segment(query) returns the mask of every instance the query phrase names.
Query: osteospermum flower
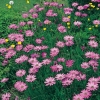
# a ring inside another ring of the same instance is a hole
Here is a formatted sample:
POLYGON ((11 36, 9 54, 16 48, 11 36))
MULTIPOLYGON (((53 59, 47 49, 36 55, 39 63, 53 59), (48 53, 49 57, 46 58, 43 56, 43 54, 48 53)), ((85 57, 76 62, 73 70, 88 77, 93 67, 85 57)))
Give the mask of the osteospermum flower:
POLYGON ((67 60, 66 62, 66 66, 69 67, 71 67, 73 65, 74 61, 75 60, 67 60))
POLYGON ((83 95, 82 97, 79 93, 77 96, 76 94, 73 98, 73 100, 84 100, 83 97, 83 95))
POLYGON ((55 79, 56 78, 50 77, 46 79, 44 83, 45 83, 46 86, 51 86, 55 84, 56 84, 55 79))
POLYGON ((72 84, 73 80, 66 78, 62 80, 62 85, 64 86, 68 86, 72 84))
POLYGON ((25 32, 27 37, 29 36, 33 36, 35 34, 30 30, 28 30, 25 32))
POLYGON ((92 95, 90 91, 85 89, 81 91, 80 95, 85 99, 87 99, 92 95))
POLYGON ((88 43, 88 45, 94 48, 98 47, 98 43, 96 41, 92 40, 91 39, 88 43))
POLYGON ((66 32, 67 30, 64 26, 60 25, 59 27, 58 25, 58 31, 62 33, 66 32))
POLYGON ((59 64, 55 64, 57 65, 54 65, 50 67, 53 72, 58 72, 62 70, 63 68, 63 66, 59 64))
POLYGON ((2 94, 2 98, 1 96, 2 100, 10 100, 11 94, 10 93, 9 93, 2 94))
POLYGON ((21 77, 25 75, 26 73, 26 71, 22 69, 21 69, 17 71, 16 74, 17 77, 21 77))
POLYGON ((36 80, 36 76, 34 75, 27 75, 26 80, 28 82, 34 82, 36 80))
POLYGON ((74 37, 69 35, 68 35, 64 37, 64 40, 67 41, 73 41, 74 37))
POLYGON ((59 52, 59 49, 54 47, 55 48, 51 48, 50 52, 50 56, 53 57, 57 56, 59 52))
POLYGON ((65 74, 58 74, 55 76, 56 80, 60 80, 60 81, 64 79, 65 78, 65 74))
POLYGON ((83 62, 81 65, 82 68, 85 69, 89 68, 90 67, 88 63, 87 62, 83 62))
POLYGON ((90 91, 94 91, 98 89, 99 88, 98 84, 96 84, 93 82, 89 82, 87 85, 86 89, 90 91))
POLYGON ((60 41, 59 40, 56 44, 57 47, 62 48, 65 46, 64 42, 60 41))
POLYGON ((26 85, 27 84, 21 81, 17 81, 14 85, 15 88, 20 92, 22 92, 26 90, 28 86, 26 85))
POLYGON ((1 83, 4 83, 8 81, 10 79, 8 78, 2 78, 4 79, 0 80, 1 83))
POLYGON ((75 21, 74 24, 76 26, 80 27, 82 24, 83 23, 79 21, 75 21))

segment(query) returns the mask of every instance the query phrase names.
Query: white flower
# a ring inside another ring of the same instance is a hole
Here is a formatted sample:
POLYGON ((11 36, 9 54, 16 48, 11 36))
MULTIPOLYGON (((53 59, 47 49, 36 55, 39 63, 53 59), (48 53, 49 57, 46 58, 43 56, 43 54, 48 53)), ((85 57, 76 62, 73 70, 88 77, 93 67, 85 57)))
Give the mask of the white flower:
POLYGON ((9 0, 9 4, 12 5, 14 4, 14 1, 11 0, 10 2, 9 0))

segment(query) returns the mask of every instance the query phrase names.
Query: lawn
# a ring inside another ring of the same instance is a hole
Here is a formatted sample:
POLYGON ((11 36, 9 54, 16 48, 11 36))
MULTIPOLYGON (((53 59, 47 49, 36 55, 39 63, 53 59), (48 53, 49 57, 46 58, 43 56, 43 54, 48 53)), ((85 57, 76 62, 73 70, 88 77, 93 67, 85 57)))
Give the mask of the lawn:
POLYGON ((56 0, 44 3, 42 0, 29 0, 30 2, 28 3, 24 0, 14 0, 14 4, 9 10, 5 4, 9 4, 9 0, 0 1, 0 100, 100 100, 100 69, 99 64, 100 66, 100 34, 99 36, 100 30, 100 14, 99 16, 100 11, 99 6, 100 6, 98 2, 88 2, 88 4, 84 3, 85 4, 80 4, 80 2, 69 5, 67 0, 56 0), (40 5, 35 4, 41 4, 40 5))

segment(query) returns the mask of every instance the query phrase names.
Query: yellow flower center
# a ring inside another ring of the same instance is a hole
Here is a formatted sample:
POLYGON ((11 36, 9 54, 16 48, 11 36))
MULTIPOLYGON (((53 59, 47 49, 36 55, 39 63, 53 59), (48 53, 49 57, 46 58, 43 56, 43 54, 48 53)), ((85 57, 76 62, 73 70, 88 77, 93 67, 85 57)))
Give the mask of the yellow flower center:
POLYGON ((23 43, 20 41, 17 43, 20 45, 23 43))
POLYGON ((8 42, 10 40, 6 39, 5 38, 5 42, 8 42))
POLYGON ((13 43, 10 47, 14 48, 15 46, 13 43))

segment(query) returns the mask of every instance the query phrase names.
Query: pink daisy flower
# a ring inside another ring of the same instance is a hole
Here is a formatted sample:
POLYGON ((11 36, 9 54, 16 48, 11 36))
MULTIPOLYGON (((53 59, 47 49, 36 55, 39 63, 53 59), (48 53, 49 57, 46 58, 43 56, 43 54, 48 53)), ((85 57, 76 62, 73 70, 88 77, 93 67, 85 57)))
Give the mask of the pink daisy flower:
POLYGON ((94 82, 90 82, 87 84, 87 88, 86 89, 90 91, 94 91, 98 89, 99 88, 98 84, 95 84, 94 82))
POLYGON ((57 47, 62 48, 65 46, 64 42, 60 41, 59 40, 56 44, 57 47))
POLYGON ((26 90, 28 86, 26 85, 27 84, 21 81, 17 81, 14 85, 14 86, 18 91, 22 92, 26 90))
POLYGON ((8 81, 10 79, 8 78, 2 78, 4 79, 0 80, 1 83, 4 83, 8 81))
POLYGON ((66 62, 66 66, 69 67, 71 67, 73 65, 74 61, 75 60, 67 60, 66 62))
POLYGON ((66 80, 66 78, 62 80, 62 85, 64 86, 68 86, 72 84, 73 80, 67 78, 66 80))
POLYGON ((83 95, 82 97, 79 93, 77 96, 76 94, 73 98, 73 100, 84 100, 83 97, 83 95))
POLYGON ((46 79, 44 83, 45 83, 46 86, 51 86, 55 84, 56 84, 55 79, 56 78, 50 77, 46 79))
POLYGON ((83 62, 81 65, 82 68, 85 69, 89 68, 90 67, 88 63, 87 62, 83 62))
POLYGON ((50 52, 50 56, 53 57, 57 56, 59 52, 59 49, 54 47, 55 48, 51 48, 50 52))
POLYGON ((11 94, 10 93, 9 93, 2 94, 2 98, 1 96, 2 100, 10 100, 11 94))
POLYGON ((61 26, 57 26, 59 27, 57 28, 59 32, 64 33, 68 30, 63 26, 59 25, 61 26))
POLYGON ((98 47, 98 43, 96 41, 92 40, 91 39, 88 43, 88 45, 94 48, 98 47))
POLYGON ((69 35, 68 35, 64 37, 64 40, 67 41, 73 41, 74 37, 69 35))
POLYGON ((65 78, 65 74, 58 74, 55 76, 56 80, 60 80, 61 81, 65 78))
POLYGON ((26 80, 28 82, 34 82, 36 80, 36 76, 34 75, 27 75, 26 80))
POLYGON ((81 91, 80 95, 85 99, 87 99, 92 95, 90 91, 85 89, 81 91))
POLYGON ((26 71, 22 69, 21 69, 17 71, 16 74, 17 77, 21 77, 25 75, 26 73, 26 71))

